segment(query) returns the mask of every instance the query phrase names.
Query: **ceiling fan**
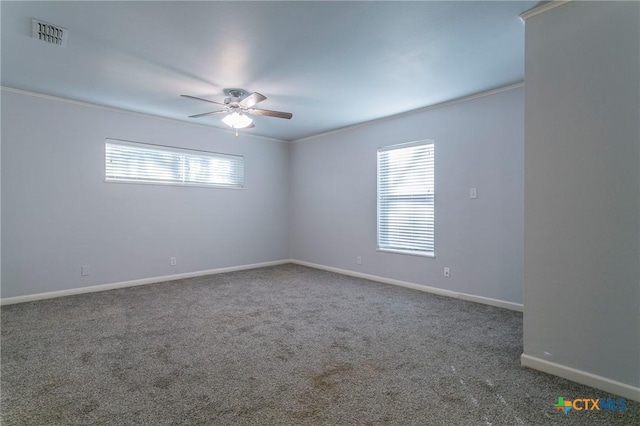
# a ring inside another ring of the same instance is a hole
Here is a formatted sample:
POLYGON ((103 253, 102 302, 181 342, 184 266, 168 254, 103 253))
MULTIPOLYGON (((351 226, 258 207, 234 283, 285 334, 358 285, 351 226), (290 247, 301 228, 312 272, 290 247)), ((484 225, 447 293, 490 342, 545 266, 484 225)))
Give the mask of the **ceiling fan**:
POLYGON ((264 95, 256 92, 246 95, 245 91, 241 89, 225 89, 224 93, 228 96, 223 103, 188 95, 180 95, 183 97, 202 101, 222 106, 224 109, 189 116, 189 118, 198 118, 216 114, 226 114, 222 119, 223 123, 236 130, 236 137, 239 129, 255 127, 252 119, 247 115, 258 115, 288 119, 292 119, 292 113, 262 109, 252 108, 257 104, 267 99, 264 95))

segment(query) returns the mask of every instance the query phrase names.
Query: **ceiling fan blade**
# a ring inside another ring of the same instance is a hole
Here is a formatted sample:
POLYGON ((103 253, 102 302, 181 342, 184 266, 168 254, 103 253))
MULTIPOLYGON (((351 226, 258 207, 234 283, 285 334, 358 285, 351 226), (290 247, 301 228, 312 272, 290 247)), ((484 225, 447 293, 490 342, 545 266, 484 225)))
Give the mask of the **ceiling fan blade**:
POLYGON ((207 102, 219 105, 225 106, 225 104, 214 101, 209 100, 202 98, 192 96, 188 95, 179 95, 182 97, 198 100, 207 102))
POLYGON ((251 114, 266 116, 279 118, 290 119, 292 118, 292 113, 260 109, 250 109, 246 111, 251 114))
POLYGON ((238 105, 243 108, 250 108, 258 103, 263 101, 268 98, 263 95, 259 93, 255 92, 249 95, 239 102, 238 105))
POLYGON ((189 118, 198 118, 215 114, 224 113, 229 112, 226 110, 219 110, 221 111, 216 111, 198 114, 189 116, 189 118))

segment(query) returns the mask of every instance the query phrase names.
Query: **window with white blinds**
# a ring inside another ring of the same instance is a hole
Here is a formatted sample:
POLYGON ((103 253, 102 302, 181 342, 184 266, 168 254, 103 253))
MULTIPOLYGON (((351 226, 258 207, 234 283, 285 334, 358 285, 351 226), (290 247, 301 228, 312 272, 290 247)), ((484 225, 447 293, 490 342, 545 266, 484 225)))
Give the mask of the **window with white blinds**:
POLYGON ((378 250, 389 251, 418 255, 434 256, 434 147, 433 141, 426 140, 382 148, 378 150, 378 183, 377 212, 378 250))
POLYGON ((105 182, 114 182, 218 187, 227 188, 244 188, 244 157, 203 151, 190 150, 124 141, 107 139, 105 143, 105 182))

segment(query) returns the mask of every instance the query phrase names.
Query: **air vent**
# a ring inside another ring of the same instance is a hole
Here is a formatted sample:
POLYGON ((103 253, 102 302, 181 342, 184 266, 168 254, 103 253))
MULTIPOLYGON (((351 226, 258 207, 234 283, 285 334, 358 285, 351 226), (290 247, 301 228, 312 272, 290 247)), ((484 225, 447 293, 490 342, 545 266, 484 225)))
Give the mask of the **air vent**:
POLYGON ((66 46, 67 38, 67 29, 35 19, 32 19, 32 37, 39 40, 52 44, 60 46, 66 46))

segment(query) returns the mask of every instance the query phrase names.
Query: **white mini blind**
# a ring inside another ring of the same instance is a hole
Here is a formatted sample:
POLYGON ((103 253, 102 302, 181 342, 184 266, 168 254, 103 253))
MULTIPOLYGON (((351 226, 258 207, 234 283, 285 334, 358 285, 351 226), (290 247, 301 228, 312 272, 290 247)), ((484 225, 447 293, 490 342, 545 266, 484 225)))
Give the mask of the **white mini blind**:
POLYGON ((244 157, 210 152, 183 149, 124 141, 107 139, 105 143, 105 182, 117 182, 216 187, 233 188, 244 188, 244 157))
POLYGON ((435 205, 434 182, 434 141, 420 141, 378 149, 378 193, 377 202, 378 224, 378 249, 429 256, 434 256, 434 209, 435 205))

